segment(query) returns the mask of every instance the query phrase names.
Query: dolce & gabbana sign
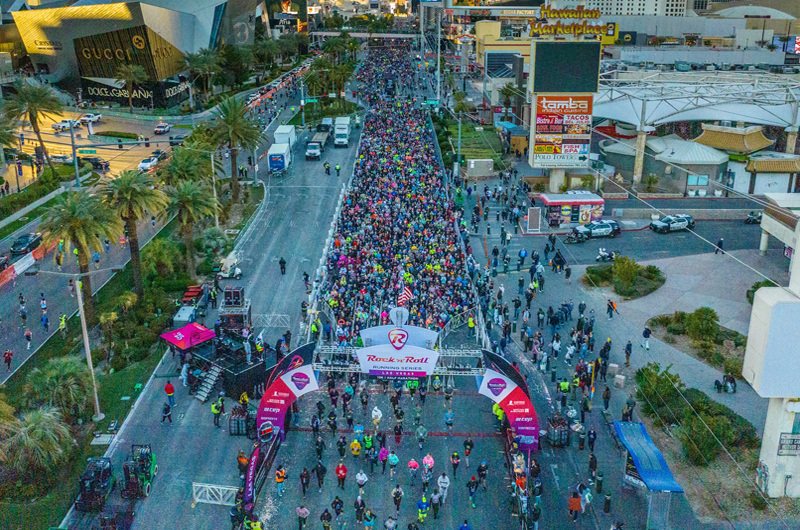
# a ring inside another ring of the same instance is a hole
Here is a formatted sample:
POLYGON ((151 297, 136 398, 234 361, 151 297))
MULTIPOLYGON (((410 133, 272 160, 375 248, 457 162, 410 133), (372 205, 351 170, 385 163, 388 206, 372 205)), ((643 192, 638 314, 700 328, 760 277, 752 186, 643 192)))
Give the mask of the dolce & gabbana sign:
POLYGON ((61 41, 38 40, 34 40, 34 45, 37 49, 42 50, 62 50, 63 48, 61 41))

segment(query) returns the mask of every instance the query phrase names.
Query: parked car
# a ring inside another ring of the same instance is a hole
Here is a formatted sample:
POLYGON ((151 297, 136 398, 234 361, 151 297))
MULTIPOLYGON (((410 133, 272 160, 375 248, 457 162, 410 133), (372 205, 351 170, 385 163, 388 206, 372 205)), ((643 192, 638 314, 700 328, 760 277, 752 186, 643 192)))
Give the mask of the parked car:
POLYGON ((60 122, 55 123, 51 126, 57 132, 70 130, 70 123, 73 129, 78 129, 82 126, 79 121, 69 119, 65 119, 60 122))
POLYGON ((81 115, 80 122, 84 124, 85 124, 90 122, 95 123, 101 120, 102 115, 100 114, 89 113, 82 116, 81 115))
POLYGON ((109 168, 109 162, 104 160, 99 157, 79 157, 79 163, 86 162, 90 162, 94 168, 103 171, 107 171, 109 168))
POLYGON ((138 170, 143 171, 148 171, 155 167, 158 162, 158 157, 150 157, 142 160, 138 166, 138 170))
POLYGON ((659 220, 655 220, 650 223, 650 229, 659 233, 666 233, 694 228, 695 222, 692 217, 686 214, 677 214, 675 215, 667 216, 659 220))
POLYGON ((150 156, 158 159, 158 160, 162 160, 166 158, 167 158, 168 153, 166 151, 159 149, 152 151, 150 156))
POLYGON ((37 232, 38 233, 31 233, 18 237, 13 243, 11 249, 11 256, 26 254, 37 248, 41 244, 42 238, 42 234, 37 232))
POLYGON ((51 160, 56 163, 72 164, 73 163, 73 159, 71 156, 62 154, 57 154, 55 155, 50 155, 51 160))
POLYGON ((584 235, 590 238, 605 237, 613 238, 620 234, 621 230, 619 225, 616 221, 610 220, 602 220, 598 221, 593 221, 587 224, 572 228, 576 236, 584 235))
POLYGON ((171 130, 171 126, 167 123, 161 122, 156 126, 154 130, 154 134, 158 135, 167 133, 171 130))

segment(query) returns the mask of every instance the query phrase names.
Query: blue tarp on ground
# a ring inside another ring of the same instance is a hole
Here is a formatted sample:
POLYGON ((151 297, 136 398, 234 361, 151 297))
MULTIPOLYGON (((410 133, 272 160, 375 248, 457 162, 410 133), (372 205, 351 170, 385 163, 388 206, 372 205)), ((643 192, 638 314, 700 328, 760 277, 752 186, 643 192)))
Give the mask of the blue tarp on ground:
POLYGON ((614 428, 620 440, 625 446, 634 463, 639 475, 649 490, 667 492, 684 492, 674 478, 663 456, 646 431, 645 426, 641 423, 614 421, 614 428))

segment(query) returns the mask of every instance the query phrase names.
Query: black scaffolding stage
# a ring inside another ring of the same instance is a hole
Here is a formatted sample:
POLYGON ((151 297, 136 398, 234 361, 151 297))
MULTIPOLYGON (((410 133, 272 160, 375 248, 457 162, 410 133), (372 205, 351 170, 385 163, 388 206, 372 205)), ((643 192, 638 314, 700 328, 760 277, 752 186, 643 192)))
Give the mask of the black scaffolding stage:
POLYGON ((263 356, 264 352, 258 352, 254 347, 251 356, 251 364, 247 363, 247 358, 242 342, 235 337, 226 334, 222 339, 216 338, 209 342, 192 349, 195 366, 205 370, 213 364, 221 368, 222 388, 227 396, 237 400, 244 391, 252 398, 260 395, 266 380, 266 368, 263 356))

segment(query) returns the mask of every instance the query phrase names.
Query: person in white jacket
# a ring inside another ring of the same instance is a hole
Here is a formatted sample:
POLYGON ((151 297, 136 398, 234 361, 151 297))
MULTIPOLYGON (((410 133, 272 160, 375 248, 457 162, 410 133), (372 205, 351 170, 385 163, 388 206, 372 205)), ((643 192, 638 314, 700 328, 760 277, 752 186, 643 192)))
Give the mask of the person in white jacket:
POLYGON ((383 415, 379 408, 375 406, 372 411, 372 417, 375 430, 377 431, 378 429, 383 415))
POLYGON ((438 486, 441 493, 441 500, 443 506, 446 502, 447 494, 450 484, 450 480, 444 471, 440 476, 437 481, 438 486))
POLYGON ((367 476, 362 469, 356 475, 356 481, 359 487, 359 495, 364 495, 364 487, 369 478, 367 476))

